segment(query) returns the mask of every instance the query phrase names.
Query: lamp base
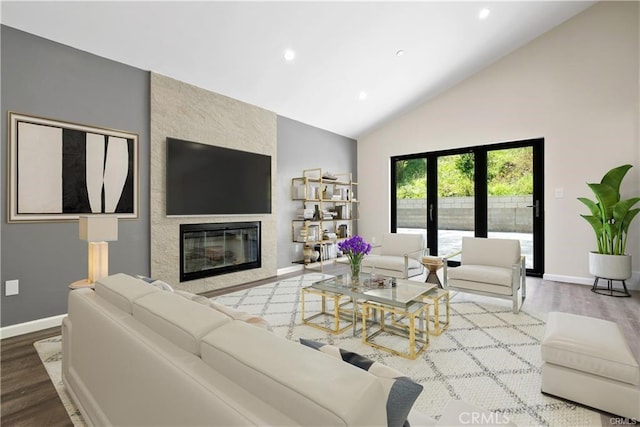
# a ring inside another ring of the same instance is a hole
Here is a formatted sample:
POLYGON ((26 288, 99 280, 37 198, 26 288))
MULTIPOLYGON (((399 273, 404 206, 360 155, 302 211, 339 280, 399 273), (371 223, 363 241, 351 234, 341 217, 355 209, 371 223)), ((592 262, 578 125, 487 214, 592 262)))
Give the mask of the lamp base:
POLYGON ((88 279, 90 282, 94 282, 108 276, 108 242, 88 242, 88 279))

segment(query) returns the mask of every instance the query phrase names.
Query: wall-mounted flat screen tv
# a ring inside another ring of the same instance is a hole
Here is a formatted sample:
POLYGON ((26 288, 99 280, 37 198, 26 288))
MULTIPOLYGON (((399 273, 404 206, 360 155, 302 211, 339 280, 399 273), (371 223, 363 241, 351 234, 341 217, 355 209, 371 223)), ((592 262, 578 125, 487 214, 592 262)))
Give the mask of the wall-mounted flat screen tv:
POLYGON ((167 137, 166 204, 167 215, 183 216, 190 215, 266 214, 271 213, 271 156, 194 142, 167 137))

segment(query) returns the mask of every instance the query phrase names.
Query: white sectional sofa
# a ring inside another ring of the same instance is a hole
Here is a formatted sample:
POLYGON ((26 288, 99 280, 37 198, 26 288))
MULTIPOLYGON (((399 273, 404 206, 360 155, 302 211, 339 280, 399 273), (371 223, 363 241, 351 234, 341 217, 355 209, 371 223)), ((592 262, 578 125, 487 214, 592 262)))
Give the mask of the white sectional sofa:
MULTIPOLYGON (((63 322, 63 382, 89 425, 144 426, 186 426, 279 425, 365 426, 387 425, 387 391, 381 378, 310 348, 277 336, 267 330, 231 318, 220 312, 171 292, 160 290, 139 279, 118 273, 96 282, 95 290, 80 289, 69 292, 69 313, 63 322)), ((434 424, 434 420, 413 411, 410 417, 413 426, 434 424)))

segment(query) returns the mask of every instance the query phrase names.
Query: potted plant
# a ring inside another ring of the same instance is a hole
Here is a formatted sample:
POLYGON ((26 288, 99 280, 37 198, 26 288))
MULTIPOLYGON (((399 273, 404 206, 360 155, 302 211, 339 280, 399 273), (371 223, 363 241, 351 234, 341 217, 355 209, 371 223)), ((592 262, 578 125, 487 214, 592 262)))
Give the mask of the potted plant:
POLYGON ((640 208, 633 208, 634 205, 640 201, 640 196, 622 200, 620 196, 620 186, 624 177, 632 165, 627 164, 612 169, 605 174, 600 183, 587 183, 595 196, 596 201, 581 197, 577 199, 587 206, 592 214, 588 215, 581 215, 592 227, 595 233, 598 251, 591 251, 589 258, 589 272, 598 278, 603 278, 615 280, 625 280, 631 277, 631 257, 625 251, 630 224, 639 212, 640 208))

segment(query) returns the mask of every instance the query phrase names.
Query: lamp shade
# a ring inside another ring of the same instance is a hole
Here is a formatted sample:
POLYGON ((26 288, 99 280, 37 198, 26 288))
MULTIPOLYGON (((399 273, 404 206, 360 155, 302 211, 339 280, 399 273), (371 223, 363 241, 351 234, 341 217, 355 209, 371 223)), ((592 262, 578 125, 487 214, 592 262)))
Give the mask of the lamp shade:
POLYGON ((118 238, 118 218, 114 215, 93 215, 89 216, 79 216, 79 239, 90 242, 109 241, 116 241, 118 238))

